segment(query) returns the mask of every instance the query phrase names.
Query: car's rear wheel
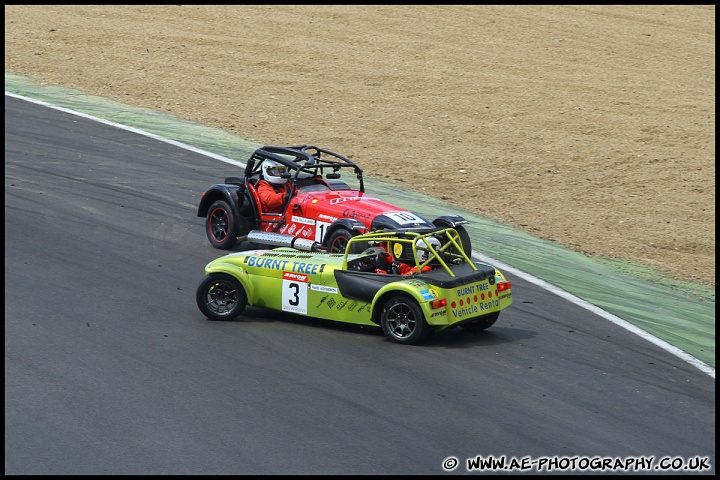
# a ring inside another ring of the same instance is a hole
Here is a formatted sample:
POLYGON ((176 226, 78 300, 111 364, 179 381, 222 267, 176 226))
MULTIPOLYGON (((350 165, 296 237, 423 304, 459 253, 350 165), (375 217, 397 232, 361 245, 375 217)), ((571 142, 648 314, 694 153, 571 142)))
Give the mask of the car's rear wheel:
POLYGON ((247 304, 247 294, 239 281, 231 275, 225 274, 218 273, 208 275, 198 286, 196 294, 196 302, 201 312, 208 318, 212 320, 231 320, 239 316, 247 304))
POLYGON ((228 250, 234 246, 237 240, 237 226, 230 206, 225 200, 218 200, 210 205, 206 219, 206 234, 212 246, 219 249, 228 250))
POLYGON ((381 325, 384 333, 392 342, 403 344, 414 344, 420 341, 427 335, 429 327, 427 325, 422 310, 414 299, 406 295, 400 295, 390 299, 384 304, 381 314, 381 325))
POLYGON ((471 332, 479 332, 484 330, 492 326, 497 320, 501 312, 496 312, 481 317, 476 321, 469 323, 464 323, 459 325, 464 329, 471 332))

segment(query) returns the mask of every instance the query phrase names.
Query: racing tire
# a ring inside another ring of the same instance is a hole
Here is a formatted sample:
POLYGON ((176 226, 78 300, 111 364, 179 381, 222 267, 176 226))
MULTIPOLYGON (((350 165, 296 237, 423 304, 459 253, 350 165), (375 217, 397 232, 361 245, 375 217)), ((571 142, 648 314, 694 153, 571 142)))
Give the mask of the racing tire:
POLYGON ((478 332, 483 331, 495 324, 500 314, 500 311, 480 317, 477 321, 470 322, 459 325, 464 329, 470 332, 478 332))
POLYGON ((216 200, 209 208, 205 223, 207 236, 211 244, 215 248, 226 250, 231 249, 236 243, 238 235, 235 217, 229 204, 224 200, 216 200))
POLYGON ((454 227, 458 233, 460 238, 461 243, 465 252, 468 257, 472 257, 472 245, 470 237, 466 229, 461 225, 454 227))
POLYGON ((227 274, 217 273, 208 275, 199 285, 196 292, 196 299, 197 305, 200 310, 208 319, 220 321, 232 320, 239 316, 247 304, 247 295, 241 283, 235 278, 227 274))
MULTIPOLYGON (((468 257, 472 257, 472 244, 470 236, 465 228, 461 224, 451 228, 453 228, 458 232, 463 249, 465 253, 468 257)), ((443 222, 435 222, 435 226, 443 228, 450 227, 450 225, 443 222)))
POLYGON ((387 338, 393 342, 408 345, 417 343, 424 339, 428 333, 429 329, 424 317, 422 310, 414 299, 406 295, 399 295, 388 300, 383 306, 381 313, 381 323, 382 329, 387 338))
POLYGON ((338 253, 343 254, 346 250, 348 241, 355 235, 347 229, 341 228, 332 233, 327 242, 327 247, 328 253, 338 253))

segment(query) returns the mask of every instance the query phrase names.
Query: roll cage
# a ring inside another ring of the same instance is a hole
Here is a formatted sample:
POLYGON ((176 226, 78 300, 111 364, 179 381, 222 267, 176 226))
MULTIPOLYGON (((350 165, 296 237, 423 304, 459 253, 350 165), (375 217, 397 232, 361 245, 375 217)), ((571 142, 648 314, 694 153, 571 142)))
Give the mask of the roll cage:
POLYGON ((492 286, 495 282, 496 269, 488 264, 473 262, 461 247, 462 241, 460 234, 453 228, 422 232, 410 231, 377 231, 356 236, 349 240, 343 259, 342 267, 334 271, 335 280, 342 294, 348 298, 370 302, 374 299, 379 289, 394 282, 406 279, 415 279, 431 285, 446 289, 456 288, 469 283, 487 280, 492 286), (417 268, 416 272, 404 275, 394 274, 380 274, 375 270, 378 266, 377 256, 385 251, 390 251, 394 257, 417 268), (431 254, 427 260, 419 261, 417 242, 432 236, 440 240, 441 244, 439 248, 433 248, 431 242, 425 240, 426 250, 431 254), (360 254, 352 254, 353 246, 360 242, 364 245, 372 245, 360 254), (428 270, 422 271, 426 266, 432 267, 428 270))
POLYGON ((383 249, 391 253, 394 257, 415 267, 419 271, 426 266, 430 266, 436 269, 443 269, 451 278, 456 276, 451 267, 463 264, 468 265, 470 270, 477 270, 476 265, 464 251, 459 233, 452 228, 418 231, 409 230, 395 231, 376 231, 353 237, 348 242, 343 259, 343 270, 353 270, 353 262, 362 261, 362 256, 378 254, 383 249), (355 245, 369 246, 359 257, 349 260, 355 245), (418 256, 419 250, 426 250, 429 254, 427 260, 421 262, 418 256), (441 243, 440 247, 434 248, 428 238, 430 237, 437 238, 441 243), (419 240, 423 240, 425 247, 417 247, 419 240))
POLYGON ((266 146, 256 149, 247 162, 243 177, 225 177, 225 183, 240 186, 237 193, 238 205, 238 212, 243 206, 246 194, 252 205, 253 210, 259 214, 255 216, 255 227, 261 228, 263 224, 273 224, 275 229, 279 228, 285 221, 285 214, 290 203, 300 189, 307 191, 313 190, 350 189, 351 187, 341 180, 341 170, 352 171, 359 182, 358 190, 364 193, 363 169, 347 158, 334 152, 314 146, 302 145, 300 146, 266 146), (262 164, 264 160, 271 160, 287 167, 288 172, 282 174, 283 178, 287 178, 291 190, 280 213, 269 213, 263 212, 254 186, 262 176, 262 164))
POLYGON ((265 146, 256 150, 248 160, 244 174, 244 180, 253 182, 262 177, 261 168, 263 160, 271 160, 287 167, 290 173, 283 174, 296 189, 311 183, 303 180, 315 180, 324 178, 330 187, 347 185, 339 181, 341 177, 341 170, 351 170, 359 182, 359 191, 364 193, 363 170, 348 158, 334 152, 314 146, 303 145, 294 147, 272 146, 265 146))

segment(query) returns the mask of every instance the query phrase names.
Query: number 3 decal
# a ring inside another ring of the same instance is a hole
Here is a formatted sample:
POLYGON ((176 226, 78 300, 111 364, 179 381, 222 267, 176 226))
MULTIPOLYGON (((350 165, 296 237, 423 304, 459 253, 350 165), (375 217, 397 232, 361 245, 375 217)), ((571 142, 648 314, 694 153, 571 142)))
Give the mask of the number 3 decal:
POLYGON ((282 311, 289 311, 294 313, 307 314, 307 301, 308 279, 308 275, 304 274, 298 274, 290 272, 283 272, 282 301, 282 311))

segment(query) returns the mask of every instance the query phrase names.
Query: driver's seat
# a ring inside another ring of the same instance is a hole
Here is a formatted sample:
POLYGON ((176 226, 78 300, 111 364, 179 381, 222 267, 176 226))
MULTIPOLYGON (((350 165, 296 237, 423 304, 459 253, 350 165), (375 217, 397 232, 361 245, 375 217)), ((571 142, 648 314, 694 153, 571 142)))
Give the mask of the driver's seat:
POLYGON ((254 183, 248 182, 247 185, 247 190, 251 201, 258 214, 256 221, 256 229, 264 231, 276 231, 285 221, 284 214, 280 213, 264 212, 262 209, 262 203, 260 200, 256 189, 254 183))

